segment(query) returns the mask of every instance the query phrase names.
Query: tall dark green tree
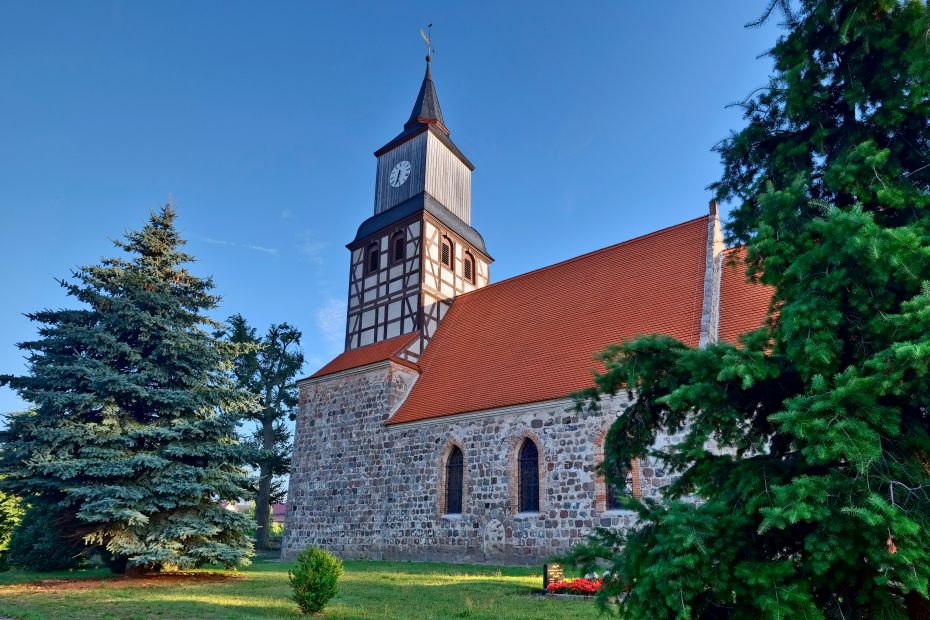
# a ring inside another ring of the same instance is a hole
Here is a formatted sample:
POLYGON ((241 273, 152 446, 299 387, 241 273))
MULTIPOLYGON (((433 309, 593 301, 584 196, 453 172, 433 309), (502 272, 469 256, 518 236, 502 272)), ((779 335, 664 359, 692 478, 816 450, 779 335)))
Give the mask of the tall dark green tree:
POLYGON ((285 490, 279 478, 289 474, 292 438, 286 420, 293 420, 298 394, 295 379, 304 362, 304 357, 300 349, 301 332, 286 323, 271 325, 264 337, 258 336, 255 328, 249 326, 245 318, 238 314, 229 319, 228 340, 242 349, 234 364, 234 375, 240 388, 256 396, 261 406, 248 417, 258 423, 248 441, 252 453, 251 460, 259 473, 256 503, 256 548, 266 549, 268 544, 270 506, 284 498, 285 490))
POLYGON ((35 409, 9 417, 7 428, 0 433, 0 485, 18 495, 47 502, 73 518, 74 527, 89 545, 100 545, 139 571, 171 566, 186 567, 215 562, 231 566, 246 562, 251 553, 244 517, 223 508, 222 501, 234 501, 249 494, 243 452, 235 436, 238 417, 255 406, 251 398, 239 390, 228 376, 236 349, 212 334, 219 326, 204 314, 217 306, 212 280, 196 277, 186 267, 194 259, 180 249, 184 244, 174 224, 176 212, 169 205, 152 215, 145 227, 114 243, 125 255, 75 270, 72 280, 59 282, 75 302, 75 309, 44 310, 27 315, 38 324, 39 339, 18 345, 28 356, 28 374, 2 377, 0 382, 14 388, 35 409))
POLYGON ((660 504, 627 502, 640 513, 641 523, 625 536, 602 530, 570 558, 585 565, 607 557, 615 575, 604 595, 630 588, 621 613, 633 618, 902 618, 926 609, 930 563, 930 139, 930 9, 926 2, 910 0, 771 1, 763 19, 779 12, 786 29, 770 52, 775 68, 769 84, 742 103, 747 125, 718 145, 725 171, 714 187, 719 198, 735 203, 728 226, 730 241, 745 244, 750 276, 774 288, 774 301, 767 325, 743 337, 740 345, 717 344, 698 350, 658 335, 616 345, 601 356, 606 368, 588 397, 628 390, 634 402, 610 429, 604 449, 607 478, 618 479, 633 457, 656 456, 681 475, 660 504), (682 440, 661 450, 652 447, 659 431, 682 432, 682 440))

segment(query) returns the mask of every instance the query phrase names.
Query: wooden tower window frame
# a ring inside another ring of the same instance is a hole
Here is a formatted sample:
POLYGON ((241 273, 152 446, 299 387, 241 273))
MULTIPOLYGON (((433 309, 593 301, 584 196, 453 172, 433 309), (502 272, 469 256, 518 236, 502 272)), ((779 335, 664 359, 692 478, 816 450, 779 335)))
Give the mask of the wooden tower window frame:
POLYGON ((442 235, 440 242, 440 263, 444 266, 453 269, 454 263, 454 242, 447 235, 442 235))
POLYGON ((467 249, 464 253, 463 266, 463 276, 466 281, 472 284, 476 284, 476 263, 474 257, 467 249))
POLYGON ((365 258, 365 273, 368 275, 378 272, 380 268, 381 259, 380 256, 380 244, 376 241, 369 244, 366 249, 365 258))
POLYGON ((392 264, 399 263, 406 259, 406 237, 404 231, 396 231, 391 237, 392 264))

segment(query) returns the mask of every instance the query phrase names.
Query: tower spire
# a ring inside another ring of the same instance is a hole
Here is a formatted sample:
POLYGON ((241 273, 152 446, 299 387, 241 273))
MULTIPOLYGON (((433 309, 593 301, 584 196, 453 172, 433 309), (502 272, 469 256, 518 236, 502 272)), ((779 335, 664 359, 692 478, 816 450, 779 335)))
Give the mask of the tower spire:
POLYGON ((432 52, 431 31, 431 22, 428 26, 428 33, 420 32, 421 36, 426 44, 427 48, 426 63, 426 72, 410 117, 404 126, 404 130, 409 130, 420 124, 433 124, 446 135, 450 134, 444 124, 438 97, 431 73, 432 52))

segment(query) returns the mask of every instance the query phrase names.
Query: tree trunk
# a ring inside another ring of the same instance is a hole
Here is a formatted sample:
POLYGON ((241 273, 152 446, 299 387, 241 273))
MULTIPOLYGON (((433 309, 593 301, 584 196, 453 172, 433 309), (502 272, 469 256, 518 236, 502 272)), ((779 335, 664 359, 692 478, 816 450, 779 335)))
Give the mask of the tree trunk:
MULTIPOLYGON (((260 469, 259 488, 256 503, 255 515, 256 523, 256 535, 255 546, 257 550, 268 550, 269 526, 270 497, 272 477, 270 463, 266 460, 260 463, 260 469)), ((270 453, 274 448, 273 420, 266 418, 263 422, 263 449, 270 453)))
POLYGON ((930 620, 930 601, 919 594, 919 593, 911 591, 906 597, 906 604, 908 612, 908 616, 909 620, 930 620))
POLYGON ((128 565, 125 570, 124 575, 130 578, 139 578, 151 574, 160 572, 162 566, 156 565, 128 565))

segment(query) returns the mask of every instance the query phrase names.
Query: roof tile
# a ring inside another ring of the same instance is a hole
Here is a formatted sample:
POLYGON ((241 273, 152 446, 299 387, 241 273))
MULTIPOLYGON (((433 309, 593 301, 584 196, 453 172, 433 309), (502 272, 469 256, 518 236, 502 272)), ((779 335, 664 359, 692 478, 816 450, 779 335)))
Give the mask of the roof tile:
POLYGON ((418 362, 422 373, 408 398, 388 423, 394 424, 559 398, 591 385, 592 371, 601 369, 593 356, 608 345, 640 335, 659 333, 673 336, 694 347, 699 341, 707 235, 706 216, 473 291, 457 298, 418 362))
POLYGON ((399 359, 395 356, 419 335, 417 331, 347 351, 339 355, 308 378, 316 378, 352 369, 387 360, 391 360, 406 364, 407 362, 399 359))
POLYGON ((769 309, 773 293, 772 287, 748 281, 744 261, 746 253, 744 245, 725 250, 721 283, 718 334, 718 340, 736 344, 739 335, 753 330, 763 325, 769 309))

